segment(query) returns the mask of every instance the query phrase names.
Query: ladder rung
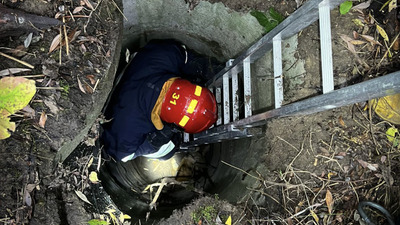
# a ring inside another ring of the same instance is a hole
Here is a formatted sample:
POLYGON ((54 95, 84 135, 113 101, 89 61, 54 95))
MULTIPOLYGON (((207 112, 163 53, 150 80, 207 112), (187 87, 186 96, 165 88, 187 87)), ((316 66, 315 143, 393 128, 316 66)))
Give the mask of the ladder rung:
POLYGON ((320 35, 321 57, 322 84, 323 93, 327 93, 334 90, 333 68, 332 57, 331 31, 330 12, 330 8, 329 1, 325 0, 319 4, 319 17, 320 35))
POLYGON ((281 42, 282 42, 280 33, 278 35, 273 38, 273 53, 274 81, 274 88, 275 104, 275 108, 279 108, 282 106, 283 98, 283 84, 282 77, 283 73, 282 68, 282 51, 281 42))
MULTIPOLYGON (((232 120, 235 121, 239 120, 239 96, 238 79, 238 75, 237 73, 233 73, 231 76, 231 80, 232 100, 231 98, 232 104, 232 120)), ((235 59, 231 59, 226 62, 226 67, 231 67, 234 60, 235 59)))
POLYGON ((217 102, 218 112, 218 118, 216 124, 217 125, 221 125, 222 123, 222 113, 221 108, 222 110, 221 103, 221 88, 217 87, 219 88, 215 88, 215 97, 217 102))
POLYGON ((233 121, 237 121, 239 118, 239 97, 238 80, 238 74, 236 73, 234 74, 232 74, 232 104, 233 112, 232 110, 233 117, 233 121))
POLYGON ((245 114, 245 118, 246 118, 252 115, 251 88, 251 69, 250 65, 251 65, 250 59, 248 56, 243 62, 244 83, 244 98, 245 114))
POLYGON ((223 104, 224 108, 223 113, 224 114, 223 118, 223 122, 224 124, 228 124, 230 121, 230 102, 229 85, 229 75, 227 74, 226 73, 223 77, 223 104))

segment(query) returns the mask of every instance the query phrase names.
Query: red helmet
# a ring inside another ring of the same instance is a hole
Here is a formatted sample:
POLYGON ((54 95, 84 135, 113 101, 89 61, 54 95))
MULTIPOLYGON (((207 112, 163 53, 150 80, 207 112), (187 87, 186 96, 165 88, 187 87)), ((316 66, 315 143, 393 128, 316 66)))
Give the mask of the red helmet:
POLYGON ((214 124, 217 119, 217 109, 215 97, 208 89, 194 84, 184 79, 178 78, 172 83, 165 96, 161 108, 160 118, 167 123, 173 123, 183 128, 186 133, 198 133, 207 129, 214 124))

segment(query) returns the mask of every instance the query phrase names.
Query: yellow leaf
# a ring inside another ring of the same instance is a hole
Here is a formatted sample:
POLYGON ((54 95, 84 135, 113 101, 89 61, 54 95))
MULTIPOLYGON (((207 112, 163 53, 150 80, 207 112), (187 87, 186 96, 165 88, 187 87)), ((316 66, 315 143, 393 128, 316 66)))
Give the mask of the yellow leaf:
POLYGON ((95 184, 99 183, 99 181, 97 173, 94 171, 92 171, 89 176, 89 180, 93 183, 95 184))
POLYGON ((397 7, 397 0, 391 0, 389 4, 389 10, 388 11, 390 12, 397 7))
POLYGON ((319 222, 319 219, 315 212, 312 210, 310 210, 312 216, 318 225, 319 222))
POLYGON ((383 28, 378 25, 376 25, 376 27, 378 31, 382 37, 385 41, 389 42, 389 39, 387 34, 383 28))
POLYGON ((227 225, 231 225, 232 224, 232 220, 230 215, 225 223, 227 225))
POLYGON ((331 193, 328 189, 326 193, 326 198, 325 198, 328 209, 329 214, 332 214, 332 207, 333 209, 334 201, 331 193))
POLYGON ((16 128, 15 124, 14 122, 10 122, 10 117, 9 119, 10 114, 7 110, 3 109, 0 108, 0 140, 7 138, 11 135, 9 132, 10 131, 14 132, 16 128))
POLYGON ((396 133, 399 134, 399 132, 397 128, 391 127, 386 131, 386 133, 388 141, 393 143, 395 140, 396 133))
POLYGON ((336 176, 336 173, 332 172, 329 172, 328 175, 328 179, 331 179, 332 176, 336 176))
POLYGON ((119 223, 114 213, 117 211, 113 209, 110 209, 105 212, 108 213, 112 220, 114 225, 119 224, 119 223))
POLYGON ((128 215, 121 212, 119 217, 119 221, 123 224, 126 219, 130 219, 132 218, 128 215))
POLYGON ((94 158, 92 155, 88 163, 87 168, 90 168, 91 164, 92 165, 94 158))
POLYGON ((371 107, 379 117, 391 123, 400 125, 400 93, 396 94, 383 97, 382 97, 378 99, 371 99, 369 103, 371 107))
POLYGON ((355 19, 351 20, 354 21, 352 22, 358 26, 363 27, 364 26, 363 22, 359 19, 355 19))

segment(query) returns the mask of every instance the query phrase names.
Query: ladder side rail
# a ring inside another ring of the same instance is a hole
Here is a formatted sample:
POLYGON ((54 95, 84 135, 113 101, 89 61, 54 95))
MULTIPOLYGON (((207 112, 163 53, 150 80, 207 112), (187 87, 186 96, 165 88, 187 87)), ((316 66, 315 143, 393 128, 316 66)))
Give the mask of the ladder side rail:
POLYGON ((319 4, 319 13, 320 43, 321 61, 322 83, 322 89, 324 94, 334 90, 334 82, 333 67, 331 35, 331 31, 330 10, 329 5, 327 1, 324 1, 319 4))
POLYGON ((215 93, 214 94, 216 99, 217 105, 217 109, 218 117, 216 123, 217 126, 222 124, 222 115, 223 117, 222 110, 222 96, 221 89, 220 87, 216 87, 215 89, 215 93))
POLYGON ((273 55, 274 85, 274 92, 275 108, 279 108, 282 106, 283 100, 283 81, 282 76, 283 76, 282 55, 282 49, 281 45, 282 42, 280 34, 273 38, 273 55))
POLYGON ((279 34, 281 35, 281 39, 284 40, 294 35, 309 26, 319 18, 319 5, 322 1, 326 1, 330 8, 331 9, 339 5, 339 4, 345 0, 311 0, 307 2, 296 11, 288 17, 281 23, 246 50, 239 56, 233 61, 232 66, 225 68, 215 75, 213 79, 209 80, 206 84, 206 86, 221 86, 222 80, 222 76, 227 73, 230 78, 232 74, 241 72, 243 67, 243 62, 246 58, 250 57, 250 61, 253 62, 263 56, 272 49, 272 42, 274 37, 279 34))
POLYGON ((229 78, 228 74, 225 74, 223 77, 223 124, 228 124, 230 121, 230 101, 229 84, 229 78))
MULTIPOLYGON (((227 124, 230 123, 230 87, 229 76, 228 74, 224 74, 223 77, 223 124, 227 124)), ((229 60, 226 62, 226 66, 230 66, 233 60, 229 60)))
MULTIPOLYGON (((188 149, 191 147, 193 147, 205 144, 210 144, 220 142, 227 140, 238 139, 253 136, 247 132, 247 128, 243 130, 238 130, 220 133, 220 134, 208 137, 201 139, 197 139, 188 143, 182 143, 180 147, 182 149, 188 149)), ((226 126, 228 125, 223 125, 226 126)))
POLYGON ((234 126, 238 128, 245 127, 251 127, 265 124, 266 120, 272 118, 289 116, 306 115, 336 108, 369 100, 372 99, 400 93, 400 71, 399 71, 380 77, 349 86, 329 92, 329 93, 313 97, 297 102, 286 105, 278 109, 275 109, 243 119, 233 123, 234 126))
POLYGON ((228 124, 215 127, 198 134, 193 135, 198 139, 184 144, 186 146, 192 146, 194 142, 198 145, 206 143, 212 143, 219 142, 217 136, 232 131, 242 130, 243 135, 237 135, 238 138, 244 137, 248 137, 247 131, 246 127, 254 127, 266 124, 268 119, 289 116, 306 115, 361 102, 372 99, 400 93, 400 71, 398 71, 393 73, 346 87, 321 95, 283 106, 280 108, 268 111, 228 124), (211 137, 215 137, 211 140, 207 140, 211 137), (212 140, 218 140, 213 142, 212 140))
POLYGON ((251 94, 252 96, 251 85, 251 63, 249 58, 248 58, 244 60, 243 65, 243 75, 244 95, 244 111, 245 109, 244 116, 245 118, 251 116, 252 114, 252 101, 251 94))
MULTIPOLYGON (((232 121, 236 121, 239 120, 240 113, 239 112, 239 81, 238 83, 239 77, 237 73, 235 73, 231 75, 231 81, 232 99, 232 121)), ((233 59, 232 59, 227 62, 227 66, 231 66, 233 62, 233 59)))

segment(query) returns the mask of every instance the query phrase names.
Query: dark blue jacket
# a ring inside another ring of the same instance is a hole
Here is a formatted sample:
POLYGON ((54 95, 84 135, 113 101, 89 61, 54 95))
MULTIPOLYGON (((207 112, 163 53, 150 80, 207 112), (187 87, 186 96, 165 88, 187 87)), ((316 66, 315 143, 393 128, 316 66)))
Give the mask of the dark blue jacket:
POLYGON ((146 139, 148 134, 157 130, 154 126, 151 120, 151 113, 165 81, 173 77, 181 77, 181 71, 185 63, 186 54, 184 50, 179 43, 171 40, 167 41, 158 41, 150 41, 144 48, 140 49, 126 70, 114 92, 105 114, 107 119, 112 118, 112 121, 104 125, 102 139, 106 152, 118 161, 127 156, 135 152, 135 157, 151 153, 158 151, 146 139))

